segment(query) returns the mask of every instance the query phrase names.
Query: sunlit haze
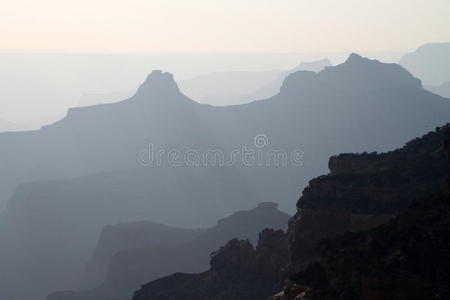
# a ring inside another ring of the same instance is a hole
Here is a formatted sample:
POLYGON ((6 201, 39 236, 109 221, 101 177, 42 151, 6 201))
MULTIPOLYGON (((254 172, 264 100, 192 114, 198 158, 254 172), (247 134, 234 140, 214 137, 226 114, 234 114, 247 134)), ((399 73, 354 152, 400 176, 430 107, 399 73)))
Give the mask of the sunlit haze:
POLYGON ((395 50, 410 51, 424 43, 450 40, 450 28, 447 23, 450 12, 450 0, 350 0, 346 1, 326 0, 315 1, 309 0, 154 0, 84 0, 72 1, 50 0, 20 0, 10 1, 2 0, 0 14, 0 52, 92 52, 111 53, 124 52, 128 53, 233 52, 292 52, 315 51, 364 51, 395 50))
POLYGON ((0 0, 0 300, 323 300, 342 299, 351 300, 450 299, 450 71, 450 0, 0 0))

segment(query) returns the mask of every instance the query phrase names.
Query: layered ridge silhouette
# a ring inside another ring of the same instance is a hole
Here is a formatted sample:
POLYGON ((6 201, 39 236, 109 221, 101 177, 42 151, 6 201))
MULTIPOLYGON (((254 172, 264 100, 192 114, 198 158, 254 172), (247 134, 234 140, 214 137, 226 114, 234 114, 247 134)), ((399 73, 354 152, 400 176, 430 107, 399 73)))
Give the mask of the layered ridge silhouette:
MULTIPOLYGON (((286 231, 289 215, 278 210, 275 203, 260 203, 256 208, 246 211, 240 211, 218 221, 215 226, 206 230, 192 232, 177 232, 179 238, 173 240, 173 233, 164 231, 165 241, 169 240, 171 243, 157 241, 160 235, 150 234, 149 230, 142 230, 142 224, 128 225, 135 228, 134 233, 136 237, 141 237, 139 244, 125 242, 131 238, 117 237, 106 244, 116 244, 114 254, 108 258, 107 272, 96 288, 79 292, 70 291, 54 293, 48 296, 47 300, 81 300, 118 299, 127 298, 145 282, 177 272, 198 272, 206 270, 208 266, 210 254, 232 238, 243 239, 256 245, 259 232, 267 228, 273 230, 286 231), (122 249, 117 252, 117 245, 122 249), (140 228, 136 231, 136 225, 140 228)), ((94 254, 94 261, 90 262, 89 266, 96 266, 105 259, 98 256, 98 249, 94 254)), ((98 274, 87 272, 88 279, 98 274)), ((116 227, 115 230, 120 232, 124 229, 116 227)), ((99 243, 100 250, 106 248, 99 243)), ((111 247, 107 247, 107 252, 111 253, 111 247)), ((151 232, 156 231, 153 223, 151 232)), ((108 232, 115 229, 109 227, 108 232)))
POLYGON ((114 223, 149 220, 173 226, 200 227, 210 226, 220 217, 241 209, 248 209, 260 202, 277 201, 282 210, 292 211, 295 198, 309 179, 325 172, 327 158, 337 153, 389 150, 450 120, 450 105, 448 100, 424 90, 420 82, 399 65, 381 63, 352 54, 344 64, 326 68, 318 73, 303 71, 295 72, 286 78, 278 94, 268 99, 231 107, 216 107, 199 104, 181 94, 171 74, 155 71, 146 80, 133 97, 118 103, 71 109, 63 120, 37 131, 0 134, 1 184, 0 194, 3 203, 10 199, 0 219, 0 268, 11 271, 0 279, 0 290, 5 296, 43 295, 52 290, 72 288, 82 271, 82 261, 86 260, 103 226, 114 223), (150 143, 160 149, 195 150, 201 153, 213 149, 228 153, 246 146, 255 150, 260 149, 253 144, 255 136, 261 134, 269 138, 263 150, 282 150, 288 153, 300 149, 304 154, 301 165, 245 165, 237 163, 230 166, 143 166, 137 157, 150 143))
POLYGON ((198 102, 221 106, 242 104, 251 102, 255 100, 268 98, 276 95, 279 91, 285 78, 290 74, 299 71, 309 71, 318 72, 331 65, 328 59, 306 62, 302 62, 293 69, 286 71, 237 72, 223 72, 207 74, 188 80, 180 81, 179 84, 183 92, 192 97, 198 102))
POLYGON ((426 85, 440 85, 446 82, 450 81, 450 43, 431 43, 420 46, 416 51, 404 55, 401 59, 399 63, 419 78, 421 78, 426 85))
POLYGON ((330 173, 312 180, 298 201, 298 212, 289 222, 288 237, 269 231, 262 231, 256 251, 245 241, 232 240, 212 255, 209 271, 197 274, 178 273, 147 283, 134 293, 133 300, 256 299, 287 300, 312 299, 419 299, 446 298, 449 294, 447 284, 450 259, 448 251, 450 218, 449 211, 450 129, 448 125, 413 140, 398 150, 386 153, 341 154, 330 159, 330 173))

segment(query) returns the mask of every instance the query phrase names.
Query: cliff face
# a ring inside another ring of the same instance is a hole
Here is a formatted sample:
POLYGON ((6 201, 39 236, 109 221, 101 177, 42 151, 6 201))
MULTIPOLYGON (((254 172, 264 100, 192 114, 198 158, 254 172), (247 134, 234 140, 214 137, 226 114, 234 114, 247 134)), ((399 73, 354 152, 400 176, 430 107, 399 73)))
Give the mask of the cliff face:
MULTIPOLYGON (((136 231, 137 224, 124 224, 111 228, 107 227, 104 231, 94 257, 99 256, 97 261, 105 263, 100 258, 108 257, 111 249, 122 249, 110 257, 101 284, 92 289, 80 292, 57 292, 49 295, 48 300, 104 300, 114 298, 118 299, 127 298, 144 283, 178 272, 202 272, 208 269, 210 254, 228 241, 234 238, 247 240, 246 244, 255 245, 258 241, 259 234, 264 228, 280 229, 286 231, 289 215, 277 209, 277 203, 260 203, 255 209, 240 211, 218 221, 216 226, 202 231, 190 240, 182 242, 186 237, 179 238, 177 244, 169 244, 156 234, 159 227, 152 226, 144 231, 141 224, 138 235, 130 236, 132 231, 136 231)), ((264 251, 267 239, 261 240, 260 252, 264 251)), ((178 234, 179 232, 172 229, 170 235, 178 234)), ((283 257, 287 260, 287 253, 283 253, 283 257)), ((99 266, 91 262, 91 267, 99 266)))
POLYGON ((448 192, 437 192, 419 200, 406 212, 385 224, 368 232, 348 233, 338 238, 324 241, 320 243, 318 249, 321 259, 293 277, 296 285, 307 287, 306 292, 303 299, 313 300, 342 299, 351 300, 362 299, 375 300, 398 299, 449 299, 450 291, 448 284, 450 277, 450 254, 448 250, 450 246, 450 197, 448 192))
POLYGON ((266 228, 287 230, 287 224, 290 216, 278 210, 275 203, 261 203, 256 208, 246 211, 240 211, 218 221, 216 226, 207 230, 196 238, 189 242, 171 247, 156 247, 144 249, 138 249, 123 251, 114 256, 109 266, 107 276, 102 288, 114 292, 110 295, 128 296, 142 284, 177 272, 201 272, 208 269, 209 257, 211 253, 234 238, 247 240, 255 246, 258 241, 259 233, 266 228))
POLYGON ((446 177, 450 174, 449 153, 450 127, 446 126, 409 143, 403 148, 387 154, 341 155, 330 160, 330 175, 314 180, 304 193, 298 204, 299 211, 291 221, 289 232, 291 261, 288 280, 283 293, 275 299, 307 299, 311 300, 344 299, 348 300, 359 299, 381 300, 390 299, 447 299, 450 295, 447 283, 450 277, 450 255, 448 251, 450 244, 450 198, 449 191, 450 181, 446 177))
POLYGON ((330 174, 312 180, 298 202, 298 213, 290 220, 288 235, 288 252, 274 246, 273 242, 266 243, 261 237, 255 252, 248 242, 233 240, 211 257, 211 269, 207 272, 193 275, 177 274, 151 282, 135 293, 133 300, 222 299, 267 299, 270 292, 280 287, 283 278, 287 279, 282 292, 275 294, 271 299, 296 300, 302 299, 317 300, 355 300, 360 299, 375 300, 398 299, 446 299, 448 292, 445 283, 449 275, 450 220, 448 192, 435 194, 446 185, 448 169, 448 154, 444 144, 450 127, 446 126, 412 141, 399 150, 381 154, 343 154, 330 159, 330 174), (255 281, 255 271, 271 276, 262 275, 255 281), (289 254, 289 260, 282 257, 283 253, 289 254))
POLYGON ((265 229, 261 233, 255 250, 249 241, 233 239, 211 255, 211 269, 201 274, 188 274, 178 273, 171 276, 154 281, 145 285, 133 295, 133 300, 172 300, 227 299, 239 300, 250 299, 263 299, 267 297, 279 288, 281 283, 280 271, 287 262, 287 241, 285 233, 280 230, 265 229))
POLYGON ((410 204, 433 191, 437 190, 445 184, 446 176, 446 153, 443 147, 444 135, 444 129, 439 129, 420 138, 407 143, 403 148, 383 154, 344 154, 330 158, 329 162, 330 174, 312 180, 297 204, 298 210, 297 214, 290 220, 289 233, 291 265, 294 270, 299 270, 314 259, 316 255, 316 245, 319 240, 336 236, 348 231, 353 232, 363 231, 381 225, 408 208, 410 204))

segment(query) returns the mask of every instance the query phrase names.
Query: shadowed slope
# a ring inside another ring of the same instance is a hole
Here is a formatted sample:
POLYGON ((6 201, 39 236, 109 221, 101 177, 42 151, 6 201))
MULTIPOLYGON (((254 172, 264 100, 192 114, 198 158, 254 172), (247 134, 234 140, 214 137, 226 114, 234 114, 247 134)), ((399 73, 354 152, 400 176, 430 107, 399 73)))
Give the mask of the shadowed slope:
MULTIPOLYGON (((207 270, 209 254, 231 239, 235 238, 248 240, 256 245, 259 232, 266 228, 286 230, 289 215, 278 210, 275 203, 261 203, 256 208, 245 211, 240 211, 218 221, 216 226, 201 233, 190 241, 181 244, 171 245, 158 244, 151 247, 139 247, 117 252, 111 257, 105 282, 98 288, 82 292, 60 292, 52 294, 47 298, 50 300, 104 300, 112 298, 127 298, 144 283, 177 272, 198 272, 207 270)), ((153 236, 147 236, 149 242, 153 240, 153 236)))

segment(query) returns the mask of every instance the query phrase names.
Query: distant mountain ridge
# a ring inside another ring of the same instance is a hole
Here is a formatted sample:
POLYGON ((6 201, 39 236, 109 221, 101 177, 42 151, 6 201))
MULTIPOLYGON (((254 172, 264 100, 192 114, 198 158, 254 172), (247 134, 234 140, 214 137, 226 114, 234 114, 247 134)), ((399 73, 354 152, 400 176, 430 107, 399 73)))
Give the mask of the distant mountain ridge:
POLYGON ((193 240, 205 231, 204 229, 187 229, 167 226, 163 224, 146 221, 139 221, 141 222, 123 223, 105 226, 102 230, 91 258, 87 263, 85 273, 83 276, 82 289, 95 288, 101 284, 106 277, 107 270, 112 258, 119 252, 129 250, 156 247, 167 247, 182 244, 193 240))
POLYGON ((436 94, 446 98, 450 98, 450 81, 449 81, 437 86, 425 86, 426 89, 436 94))
MULTIPOLYGON (((142 284, 151 280, 177 272, 199 272, 207 269, 210 252, 214 251, 229 240, 236 238, 245 240, 256 245, 259 232, 267 228, 273 230, 286 231, 289 215, 278 210, 276 203, 260 203, 257 207, 246 211, 240 211, 219 220, 214 227, 197 232, 178 232, 181 238, 177 240, 173 239, 173 232, 164 231, 167 235, 166 239, 172 240, 172 244, 157 242, 159 235, 154 236, 147 230, 142 231, 142 225, 133 223, 126 227, 133 227, 136 235, 141 238, 139 246, 133 247, 124 241, 130 239, 123 236, 118 240, 114 239, 110 241, 123 247, 129 247, 116 252, 110 256, 107 275, 97 287, 79 292, 57 292, 48 296, 47 300, 105 300, 113 298, 121 299, 127 297, 142 284), (146 240, 149 245, 142 245, 146 240), (138 225, 141 229, 136 228, 138 225)), ((108 227, 108 231, 114 230, 116 235, 122 235, 123 228, 116 226, 112 228, 108 227)), ((157 230, 154 225, 150 225, 153 231, 157 230)), ((95 261, 91 261, 90 265, 96 265, 95 261)), ((285 233, 281 233, 284 238, 285 233)))
POLYGON ((337 153, 390 150, 450 120, 450 105, 448 100, 424 90, 420 82, 399 65, 381 63, 353 54, 341 65, 326 68, 318 73, 301 71, 288 75, 278 94, 268 99, 237 106, 219 107, 199 104, 180 93, 170 74, 159 72, 152 73, 134 96, 122 102, 71 109, 63 120, 37 131, 0 134, 0 199, 8 204, 0 219, 0 269, 12 271, 0 280, 0 297, 18 297, 22 294, 41 295, 56 289, 70 289, 82 268, 78 262, 85 260, 103 226, 121 222, 130 222, 145 219, 173 226, 196 227, 209 226, 221 216, 252 207, 259 202, 278 201, 282 210, 292 211, 295 198, 309 179, 324 173, 327 168, 327 158, 337 153), (290 163, 278 165, 236 164, 224 167, 200 166, 143 166, 137 157, 151 144, 158 149, 186 151, 192 149, 202 153, 212 149, 228 154, 244 146, 253 150, 281 150, 288 154, 300 149, 304 154, 300 165, 290 163), (267 145, 261 148, 254 144, 255 137, 261 134, 267 138, 267 145), (10 290, 21 283, 21 291, 10 290), (73 247, 68 247, 75 238, 78 243, 73 247), (32 269, 27 261, 34 262, 32 269))
MULTIPOLYGON (((328 59, 308 62, 302 62, 294 68, 288 71, 280 71, 276 70, 268 71, 253 71, 218 72, 201 75, 191 79, 176 81, 183 93, 201 103, 217 106, 237 105, 271 97, 278 93, 284 79, 288 74, 298 71, 309 71, 320 72, 323 68, 332 65, 328 59)), ((133 93, 128 91, 128 92, 85 94, 79 102, 77 106, 90 106, 99 104, 114 103, 126 98, 133 93)))
POLYGON ((284 81, 286 77, 293 73, 300 71, 308 71, 317 73, 328 67, 332 66, 330 60, 326 59, 310 62, 303 62, 291 70, 280 73, 278 77, 269 83, 263 86, 256 90, 252 93, 246 96, 247 99, 251 99, 256 100, 265 99, 269 97, 273 96, 279 93, 284 81))
POLYGON ((415 51, 404 55, 401 59, 399 63, 401 65, 423 81, 425 85, 440 85, 446 82, 450 81, 450 43, 429 43, 431 44, 426 44, 420 47, 415 51))
POLYGON ((242 104, 271 97, 278 93, 285 78, 290 74, 299 71, 309 71, 318 72, 331 65, 328 59, 307 62, 302 62, 293 69, 286 71, 245 72, 225 72, 208 74, 189 80, 179 82, 182 90, 188 95, 200 102, 213 105, 221 106, 242 104))

